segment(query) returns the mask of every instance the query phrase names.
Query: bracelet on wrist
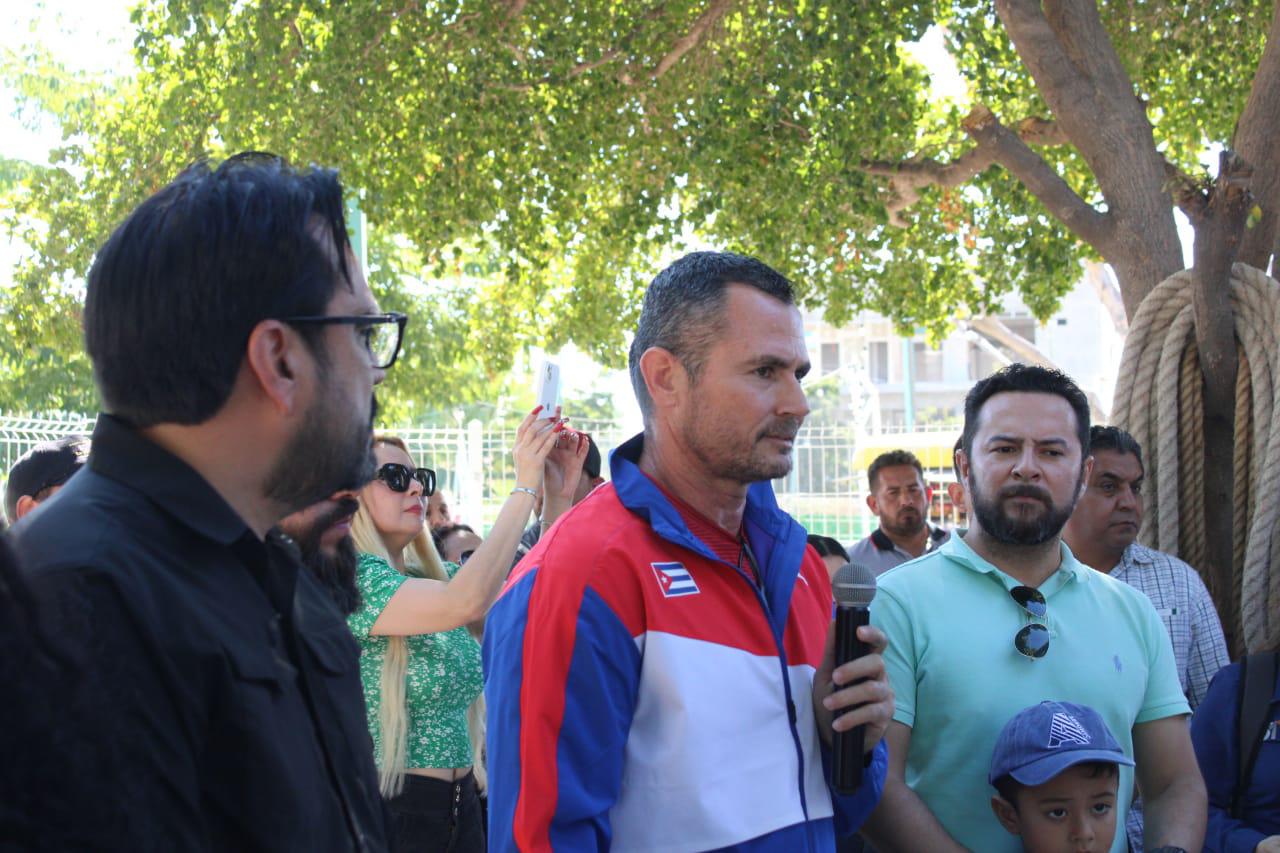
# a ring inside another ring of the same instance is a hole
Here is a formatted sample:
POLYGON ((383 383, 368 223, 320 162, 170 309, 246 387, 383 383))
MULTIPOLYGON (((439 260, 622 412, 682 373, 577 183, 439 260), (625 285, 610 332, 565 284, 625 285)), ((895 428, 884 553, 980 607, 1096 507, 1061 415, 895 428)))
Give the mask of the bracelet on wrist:
POLYGON ((537 494, 536 490, 527 487, 517 486, 512 489, 511 495, 514 495, 518 493, 525 493, 536 499, 537 498, 537 494))

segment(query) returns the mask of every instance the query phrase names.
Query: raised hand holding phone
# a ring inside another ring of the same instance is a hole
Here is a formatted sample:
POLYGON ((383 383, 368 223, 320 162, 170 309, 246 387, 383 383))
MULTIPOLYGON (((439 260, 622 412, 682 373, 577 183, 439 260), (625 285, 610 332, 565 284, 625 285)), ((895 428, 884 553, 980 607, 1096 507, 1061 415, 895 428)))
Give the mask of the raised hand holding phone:
POLYGON ((538 370, 535 388, 535 404, 541 407, 541 411, 538 416, 539 419, 552 418, 560 403, 560 367, 554 359, 546 358, 538 370))

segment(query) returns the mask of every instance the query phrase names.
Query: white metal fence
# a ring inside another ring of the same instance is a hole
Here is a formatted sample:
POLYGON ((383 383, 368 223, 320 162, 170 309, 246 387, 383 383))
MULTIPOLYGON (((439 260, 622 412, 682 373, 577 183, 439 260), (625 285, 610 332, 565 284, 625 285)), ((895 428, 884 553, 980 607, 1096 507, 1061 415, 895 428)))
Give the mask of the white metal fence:
MULTIPOLYGON (((857 463, 858 436, 853 425, 809 422, 797 436, 792 473, 774 483, 780 505, 811 532, 831 536, 848 545, 868 534, 876 525, 865 504, 865 471, 857 463)), ((419 464, 436 469, 440 486, 451 496, 456 515, 481 530, 487 530, 514 484, 515 472, 510 451, 515 439, 514 428, 472 422, 462 427, 388 429, 404 439, 419 464)), ((77 415, 60 418, 31 418, 0 415, 0 477, 4 477, 19 456, 35 444, 73 434, 90 434, 94 420, 77 415)), ((629 437, 618 424, 575 420, 574 427, 588 431, 605 456, 629 437)), ((926 471, 935 491, 931 514, 934 520, 948 525, 954 520, 946 517, 941 487, 951 477, 949 470, 926 471)))

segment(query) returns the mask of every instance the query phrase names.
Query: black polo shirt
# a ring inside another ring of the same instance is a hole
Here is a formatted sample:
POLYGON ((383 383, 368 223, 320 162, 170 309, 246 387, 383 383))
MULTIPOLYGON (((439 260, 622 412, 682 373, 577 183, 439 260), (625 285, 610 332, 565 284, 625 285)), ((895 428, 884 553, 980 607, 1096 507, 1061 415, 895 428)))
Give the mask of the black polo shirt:
POLYGON ((328 851, 382 851, 388 847, 358 667, 358 649, 343 619, 316 580, 301 565, 293 542, 276 531, 261 541, 199 474, 116 418, 102 414, 98 420, 87 466, 44 506, 14 529, 15 544, 52 630, 74 642, 85 666, 109 666, 115 677, 102 706, 131 747, 120 778, 103 784, 124 786, 130 838, 105 839, 101 849, 328 851))

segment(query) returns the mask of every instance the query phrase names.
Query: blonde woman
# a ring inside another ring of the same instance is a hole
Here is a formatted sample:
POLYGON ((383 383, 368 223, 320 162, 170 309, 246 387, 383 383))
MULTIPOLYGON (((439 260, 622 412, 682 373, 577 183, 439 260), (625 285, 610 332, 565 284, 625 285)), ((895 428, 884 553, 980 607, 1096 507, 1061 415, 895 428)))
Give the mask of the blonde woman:
POLYGON ((483 853, 485 841, 478 790, 484 783, 479 748, 483 743, 481 648, 466 626, 478 627, 502 586, 543 477, 545 464, 581 469, 586 440, 569 441, 548 461, 560 437, 567 435, 561 418, 536 419, 540 407, 527 416, 518 429, 515 446, 516 486, 501 509, 487 539, 477 547, 464 568, 442 562, 424 525, 425 499, 434 488, 434 472, 416 466, 403 441, 391 436, 376 437, 377 477, 361 491, 352 533, 359 555, 357 578, 363 604, 348 620, 362 650, 361 672, 382 793, 388 798, 392 819, 391 833, 395 850, 483 853))

